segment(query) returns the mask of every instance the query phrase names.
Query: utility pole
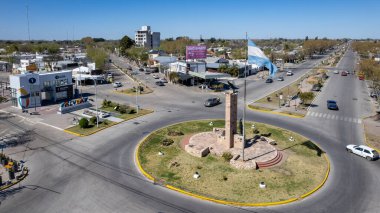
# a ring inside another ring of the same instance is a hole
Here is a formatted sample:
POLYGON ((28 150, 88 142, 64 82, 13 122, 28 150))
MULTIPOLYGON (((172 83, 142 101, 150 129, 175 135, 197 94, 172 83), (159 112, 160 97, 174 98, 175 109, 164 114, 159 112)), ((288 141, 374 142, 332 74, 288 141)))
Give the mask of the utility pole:
POLYGON ((29 7, 27 4, 26 9, 27 15, 26 13, 27 17, 27 21, 28 33, 28 39, 30 43, 30 33, 29 18, 28 6, 29 7))

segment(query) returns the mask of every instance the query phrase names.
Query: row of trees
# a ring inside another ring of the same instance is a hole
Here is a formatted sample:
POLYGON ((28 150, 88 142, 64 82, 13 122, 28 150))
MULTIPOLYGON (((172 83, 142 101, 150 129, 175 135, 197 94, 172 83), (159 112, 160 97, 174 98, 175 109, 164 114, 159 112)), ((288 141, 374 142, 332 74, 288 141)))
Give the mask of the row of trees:
POLYGON ((60 45, 54 42, 45 42, 43 43, 14 43, 10 44, 5 47, 7 53, 10 54, 15 53, 13 52, 18 52, 33 53, 37 52, 41 53, 46 51, 49 54, 57 54, 59 51, 60 45))
POLYGON ((186 46, 190 45, 194 45, 195 43, 194 41, 186 37, 182 37, 175 40, 166 40, 161 42, 160 46, 160 50, 162 50, 166 52, 166 53, 179 55, 180 56, 184 56, 186 52, 186 46))
POLYGON ((359 53, 362 57, 367 58, 369 58, 370 54, 373 54, 380 53, 380 42, 377 42, 376 40, 374 41, 357 41, 352 43, 352 48, 359 53))
POLYGON ((146 64, 146 62, 148 59, 148 50, 144 48, 134 46, 135 42, 130 38, 127 36, 125 36, 120 40, 119 45, 120 54, 125 57, 128 57, 129 59, 134 61, 140 64, 142 63, 146 64))
POLYGON ((306 40, 303 44, 303 48, 305 55, 312 56, 310 55, 317 54, 322 54, 326 52, 329 48, 331 48, 339 43, 338 41, 334 40, 306 40))
POLYGON ((232 66, 224 65, 224 64, 219 67, 218 71, 222 73, 226 73, 229 74, 234 77, 238 77, 239 73, 239 69, 238 65, 234 64, 232 66))

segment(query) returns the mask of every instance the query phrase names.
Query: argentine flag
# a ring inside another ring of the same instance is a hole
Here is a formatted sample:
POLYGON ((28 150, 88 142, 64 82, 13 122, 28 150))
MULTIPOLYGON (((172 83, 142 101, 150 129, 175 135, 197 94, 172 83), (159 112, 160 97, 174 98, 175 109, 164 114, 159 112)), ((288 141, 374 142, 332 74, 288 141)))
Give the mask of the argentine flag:
POLYGON ((277 71, 277 67, 273 64, 271 62, 265 55, 261 49, 257 47, 255 43, 253 41, 249 40, 248 41, 248 63, 251 64, 255 64, 259 66, 264 66, 269 69, 270 73, 271 76, 275 76, 274 75, 277 71))

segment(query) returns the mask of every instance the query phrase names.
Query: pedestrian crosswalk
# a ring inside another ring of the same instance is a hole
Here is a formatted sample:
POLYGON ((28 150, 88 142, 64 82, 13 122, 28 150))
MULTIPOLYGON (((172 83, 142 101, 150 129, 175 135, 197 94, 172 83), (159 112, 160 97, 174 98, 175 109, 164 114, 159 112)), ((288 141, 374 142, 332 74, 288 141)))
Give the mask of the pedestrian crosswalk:
POLYGON ((362 119, 358 118, 344 116, 334 115, 336 114, 324 113, 318 112, 308 111, 306 115, 307 116, 309 116, 324 119, 334 120, 347 122, 360 124, 362 123, 362 119))

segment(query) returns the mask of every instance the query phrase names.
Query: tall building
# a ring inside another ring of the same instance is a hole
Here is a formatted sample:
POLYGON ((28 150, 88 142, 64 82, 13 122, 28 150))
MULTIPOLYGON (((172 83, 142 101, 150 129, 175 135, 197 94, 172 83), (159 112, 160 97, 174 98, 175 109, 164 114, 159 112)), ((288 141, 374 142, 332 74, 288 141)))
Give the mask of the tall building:
POLYGON ((144 47, 152 49, 157 48, 160 46, 160 33, 158 32, 151 32, 151 30, 150 26, 142 26, 141 29, 136 31, 135 36, 135 44, 141 47, 144 47))

